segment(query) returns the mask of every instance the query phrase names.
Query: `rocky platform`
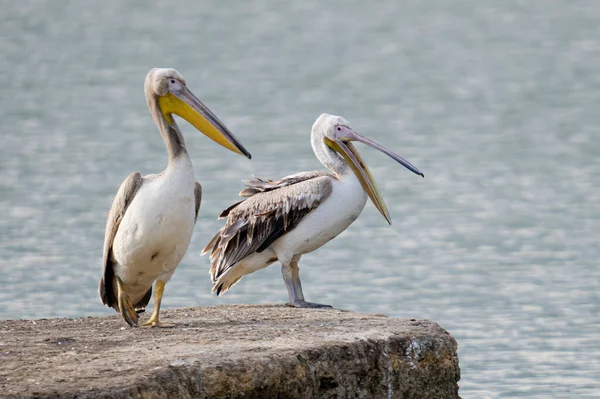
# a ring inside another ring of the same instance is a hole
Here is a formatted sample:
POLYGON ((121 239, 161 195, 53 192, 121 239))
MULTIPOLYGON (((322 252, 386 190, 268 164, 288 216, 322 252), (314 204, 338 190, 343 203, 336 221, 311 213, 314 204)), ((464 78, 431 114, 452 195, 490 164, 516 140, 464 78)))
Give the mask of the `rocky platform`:
POLYGON ((282 305, 238 305, 164 310, 161 314, 163 321, 177 323, 175 328, 129 328, 118 316, 10 321, 0 321, 0 397, 15 398, 240 398, 457 398, 460 374, 456 341, 436 323, 424 320, 389 318, 383 315, 365 314, 336 310, 290 308, 282 305))

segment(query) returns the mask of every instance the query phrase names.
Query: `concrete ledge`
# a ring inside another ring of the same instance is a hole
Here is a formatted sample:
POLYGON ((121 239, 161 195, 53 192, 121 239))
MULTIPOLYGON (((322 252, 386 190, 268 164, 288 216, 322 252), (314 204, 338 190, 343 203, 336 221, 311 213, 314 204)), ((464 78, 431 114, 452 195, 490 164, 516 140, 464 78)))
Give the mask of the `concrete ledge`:
POLYGON ((178 323, 176 328, 166 329, 129 328, 116 316, 0 322, 0 397, 71 398, 402 398, 458 398, 459 367, 456 341, 435 323, 424 320, 393 319, 384 316, 333 310, 305 310, 273 305, 241 305, 165 310, 162 321, 178 323))

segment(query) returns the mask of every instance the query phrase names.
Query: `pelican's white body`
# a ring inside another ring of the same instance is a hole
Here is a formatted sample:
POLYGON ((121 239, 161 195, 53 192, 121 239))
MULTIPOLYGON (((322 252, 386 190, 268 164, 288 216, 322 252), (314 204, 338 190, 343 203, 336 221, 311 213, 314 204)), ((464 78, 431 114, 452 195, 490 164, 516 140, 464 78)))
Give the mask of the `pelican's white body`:
POLYGON ((296 227, 279 238, 267 249, 259 253, 255 252, 240 261, 220 276, 215 285, 222 283, 228 288, 243 276, 268 266, 277 260, 285 265, 289 265, 293 257, 297 257, 316 250, 341 233, 357 219, 366 204, 367 195, 354 173, 348 168, 346 173, 340 175, 338 179, 331 177, 332 183, 332 193, 312 211, 302 219, 296 227))
POLYGON ((192 164, 187 156, 182 156, 161 174, 146 176, 139 190, 128 207, 114 239, 112 250, 112 259, 115 274, 122 280, 132 303, 138 303, 157 279, 168 282, 187 250, 191 239, 195 222, 195 182, 192 164))

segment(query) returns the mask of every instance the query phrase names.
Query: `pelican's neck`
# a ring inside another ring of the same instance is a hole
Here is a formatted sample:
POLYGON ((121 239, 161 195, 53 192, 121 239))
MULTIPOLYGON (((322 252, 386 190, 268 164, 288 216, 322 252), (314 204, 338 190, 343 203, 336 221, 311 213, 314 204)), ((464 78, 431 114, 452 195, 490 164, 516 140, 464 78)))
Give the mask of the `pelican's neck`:
POLYGON ((311 134, 311 145, 316 156, 323 165, 332 172, 339 177, 343 177, 349 173, 353 175, 352 169, 340 155, 325 144, 323 137, 319 134, 311 134))
POLYGON ((151 111, 154 120, 160 132, 166 147, 169 159, 169 166, 171 166, 183 158, 189 159, 184 139, 174 119, 172 119, 172 123, 170 125, 160 110, 157 96, 146 93, 149 107, 151 111))

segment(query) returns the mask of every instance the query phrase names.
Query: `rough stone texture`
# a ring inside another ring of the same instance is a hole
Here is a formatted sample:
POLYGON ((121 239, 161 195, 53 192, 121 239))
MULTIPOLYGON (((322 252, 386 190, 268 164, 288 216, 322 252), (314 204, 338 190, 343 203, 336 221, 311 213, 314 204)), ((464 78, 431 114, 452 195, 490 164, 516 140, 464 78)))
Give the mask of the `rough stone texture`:
POLYGON ((392 319, 382 315, 362 314, 337 310, 299 309, 273 305, 254 306, 242 305, 165 310, 162 321, 177 323, 175 329, 127 328, 118 316, 0 322, 0 397, 71 398, 402 398, 458 398, 459 367, 456 341, 435 323, 423 320, 392 319))

